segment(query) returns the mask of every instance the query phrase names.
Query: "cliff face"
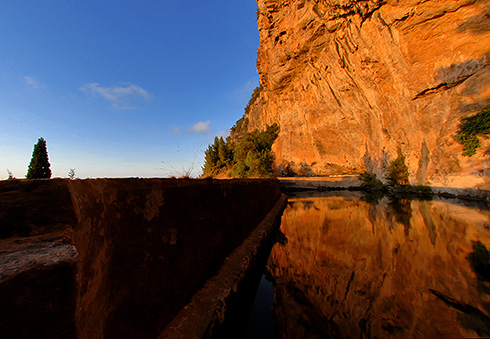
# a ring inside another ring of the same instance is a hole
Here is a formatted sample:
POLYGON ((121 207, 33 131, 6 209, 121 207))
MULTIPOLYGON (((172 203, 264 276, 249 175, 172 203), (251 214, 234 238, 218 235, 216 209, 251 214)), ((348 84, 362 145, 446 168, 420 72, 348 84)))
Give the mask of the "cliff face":
POLYGON ((490 6, 488 1, 462 0, 418 1, 289 0, 258 0, 258 24, 261 42, 258 51, 257 67, 261 80, 262 92, 247 115, 250 130, 277 122, 282 129, 273 147, 277 168, 282 169, 289 164, 297 173, 301 166, 317 174, 334 174, 368 170, 382 175, 390 161, 396 157, 399 145, 407 158, 412 183, 452 186, 461 186, 459 180, 469 187, 484 186, 488 161, 481 152, 470 158, 461 156, 462 147, 452 139, 461 117, 475 113, 490 102, 490 6))

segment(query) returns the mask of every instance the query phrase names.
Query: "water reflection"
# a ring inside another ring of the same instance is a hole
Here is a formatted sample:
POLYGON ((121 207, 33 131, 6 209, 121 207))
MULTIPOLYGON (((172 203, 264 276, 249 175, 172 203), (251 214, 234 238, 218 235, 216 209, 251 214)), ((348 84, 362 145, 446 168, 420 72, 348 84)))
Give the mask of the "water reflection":
POLYGON ((369 202, 353 191, 342 196, 310 197, 299 196, 291 199, 283 215, 281 230, 283 239, 273 247, 266 270, 273 282, 274 290, 273 314, 277 338, 377 337, 461 337, 490 336, 490 292, 489 283, 490 255, 487 249, 490 245, 490 211, 481 208, 461 205, 448 201, 391 200, 384 198, 369 202))

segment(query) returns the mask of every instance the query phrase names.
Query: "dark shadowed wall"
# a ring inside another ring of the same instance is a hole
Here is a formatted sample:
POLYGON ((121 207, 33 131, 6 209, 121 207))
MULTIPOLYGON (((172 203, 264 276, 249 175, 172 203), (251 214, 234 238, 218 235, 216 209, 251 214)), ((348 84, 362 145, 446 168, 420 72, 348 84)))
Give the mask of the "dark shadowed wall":
POLYGON ((227 257, 248 235, 272 208, 281 196, 277 180, 212 180, 132 179, 46 180, 20 180, 0 183, 0 226, 3 232, 0 238, 0 317, 0 332, 7 337, 26 337, 63 338, 155 338, 208 278, 214 275, 227 257))
POLYGON ((76 316, 77 331, 80 338, 152 338, 173 318, 176 313, 220 266, 228 254, 243 241, 274 205, 281 194, 276 180, 227 180, 99 179, 70 181, 69 185, 78 221, 74 242, 80 257, 78 280, 79 288, 76 316))

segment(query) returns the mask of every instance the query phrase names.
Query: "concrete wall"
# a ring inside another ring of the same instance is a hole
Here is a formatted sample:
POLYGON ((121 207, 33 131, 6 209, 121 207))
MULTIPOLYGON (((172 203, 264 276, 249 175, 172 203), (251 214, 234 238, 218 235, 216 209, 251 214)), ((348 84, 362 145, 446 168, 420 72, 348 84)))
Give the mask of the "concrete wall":
MULTIPOLYGON (((281 196, 277 180, 188 180, 166 179, 97 179, 93 180, 18 181, 13 184, 19 192, 29 186, 36 186, 38 191, 47 185, 53 186, 51 192, 40 194, 37 199, 41 202, 57 224, 72 223, 73 230, 63 228, 63 236, 74 245, 78 254, 76 268, 64 278, 67 282, 76 279, 76 305, 73 311, 65 311, 74 321, 78 338, 153 338, 162 332, 179 311, 204 284, 208 278, 216 274, 229 254, 240 245, 276 204, 281 196), (65 222, 60 221, 55 211, 68 211, 62 218, 65 222), (46 195, 52 198, 45 201, 46 195)), ((2 305, 2 314, 8 314, 7 308, 15 307, 22 295, 11 301, 11 305, 2 305)), ((12 281, 13 274, 0 280, 0 291, 12 281)), ((15 206, 22 205, 25 194, 19 194, 15 206)), ((42 270, 37 276, 41 279, 48 279, 50 275, 42 270)), ((22 237, 27 247, 29 239, 36 243, 36 237, 22 237)), ((4 246, 12 245, 15 239, 4 239, 4 246)), ((8 194, 0 185, 0 204, 3 195, 8 194)), ((58 298, 56 288, 52 288, 52 298, 58 298)), ((35 214, 46 216, 41 207, 35 214)), ((32 200, 35 195, 26 195, 32 200)))

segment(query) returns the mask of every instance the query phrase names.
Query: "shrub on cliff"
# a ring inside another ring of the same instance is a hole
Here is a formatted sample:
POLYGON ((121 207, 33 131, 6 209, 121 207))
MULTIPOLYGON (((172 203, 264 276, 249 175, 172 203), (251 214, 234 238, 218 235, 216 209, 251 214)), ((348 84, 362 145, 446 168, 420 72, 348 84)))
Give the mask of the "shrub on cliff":
MULTIPOLYGON (((490 133, 490 106, 488 106, 472 117, 463 117, 460 121, 457 134, 452 137, 463 146, 463 155, 470 157, 475 154, 480 145, 480 137, 487 138, 490 133)), ((490 150, 486 150, 485 154, 489 155, 490 150)))
POLYGON ((8 176, 7 180, 15 180, 15 178, 12 173, 8 168, 7 170, 8 176))
POLYGON ((275 123, 272 125, 267 125, 265 130, 261 131, 257 129, 249 133, 249 121, 246 116, 249 112, 252 106, 258 99, 262 90, 261 86, 255 88, 251 97, 245 109, 245 114, 230 130, 230 135, 226 140, 216 137, 213 144, 208 146, 204 157, 203 176, 225 175, 239 177, 268 177, 273 175, 273 171, 272 166, 274 158, 271 149, 273 143, 277 137, 279 132, 279 126, 275 123))
POLYGON ((251 107, 255 102, 258 98, 262 90, 262 88, 263 87, 259 86, 255 88, 249 101, 246 107, 245 108, 245 115, 249 113, 251 107))
POLYGON ((50 178, 51 176, 50 164, 48 158, 47 148, 45 139, 41 137, 38 141, 34 148, 31 161, 29 165, 28 170, 26 177, 28 179, 35 179, 50 178))
POLYGON ((405 158, 402 152, 400 147, 397 148, 398 155, 396 159, 391 162, 389 168, 388 167, 387 179, 390 184, 395 186, 404 185, 409 185, 409 173, 408 168, 405 162, 405 158))
POLYGON ((274 158, 271 149, 273 143, 277 137, 279 132, 279 127, 276 123, 272 125, 267 125, 265 131, 254 130, 253 132, 247 133, 245 135, 239 142, 235 144, 233 175, 240 177, 269 177, 273 175, 272 165, 274 158))
POLYGON ((379 179, 375 173, 369 172, 365 172, 360 174, 358 178, 363 182, 363 188, 370 190, 385 190, 385 187, 381 180, 379 179))
POLYGON ((205 160, 203 168, 203 175, 208 176, 218 175, 227 172, 236 177, 265 177, 272 176, 273 155, 271 149, 273 142, 277 138, 279 131, 279 127, 276 123, 270 126, 268 124, 264 131, 255 130, 252 132, 242 132, 241 136, 235 143, 228 137, 226 141, 221 138, 215 138, 214 144, 210 145, 205 152, 205 160))
POLYGON ((68 173, 68 177, 70 180, 74 180, 77 179, 76 173, 74 168, 70 168, 69 172, 68 173))

